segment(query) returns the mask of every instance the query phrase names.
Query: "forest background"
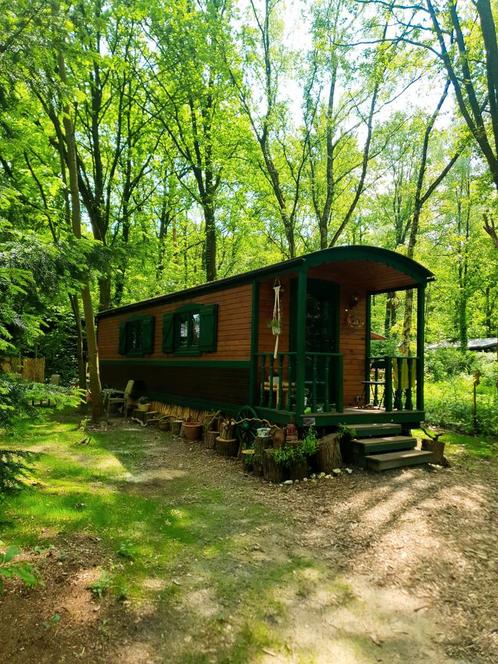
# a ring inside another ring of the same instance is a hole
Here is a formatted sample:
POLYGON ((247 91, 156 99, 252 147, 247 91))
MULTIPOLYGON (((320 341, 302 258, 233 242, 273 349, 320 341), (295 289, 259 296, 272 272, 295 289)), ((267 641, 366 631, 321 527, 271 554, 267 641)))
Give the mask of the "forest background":
MULTIPOLYGON (((48 369, 87 388, 83 347, 88 351, 90 390, 97 405, 100 392, 93 318, 96 311, 228 276, 321 248, 354 243, 385 247, 419 260, 436 274, 427 294, 427 341, 451 340, 464 350, 470 337, 496 337, 498 325, 498 60, 495 0, 456 1, 326 0, 298 2, 279 0, 79 0, 19 0, 15 3, 0 1, 0 354, 45 356, 48 369)), ((429 359, 428 370, 435 384, 451 375, 470 374, 479 366, 484 375, 490 416, 496 426, 496 364, 461 351, 429 359)), ((409 293, 377 298, 374 330, 386 336, 390 350, 411 344, 411 301, 409 293)), ((455 420, 469 418, 468 411, 450 415, 455 420)), ((455 386, 455 409, 462 408, 455 386)))

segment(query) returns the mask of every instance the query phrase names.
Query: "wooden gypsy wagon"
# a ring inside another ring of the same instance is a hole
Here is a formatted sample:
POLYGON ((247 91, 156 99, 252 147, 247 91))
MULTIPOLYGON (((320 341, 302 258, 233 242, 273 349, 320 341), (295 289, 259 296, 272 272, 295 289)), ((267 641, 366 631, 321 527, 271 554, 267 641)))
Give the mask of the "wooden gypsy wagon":
POLYGON ((228 414, 252 412, 277 424, 295 423, 299 427, 311 422, 323 430, 341 425, 352 425, 368 433, 369 426, 376 425, 393 433, 418 425, 424 418, 423 376, 424 358, 424 295, 427 282, 433 279, 433 274, 416 262, 397 253, 370 246, 346 246, 322 250, 236 276, 102 312, 97 316, 101 374, 103 385, 120 389, 133 378, 146 395, 156 401, 204 410, 221 410, 228 414), (370 312, 372 295, 411 288, 416 289, 416 355, 405 357, 373 357, 371 351, 370 312))

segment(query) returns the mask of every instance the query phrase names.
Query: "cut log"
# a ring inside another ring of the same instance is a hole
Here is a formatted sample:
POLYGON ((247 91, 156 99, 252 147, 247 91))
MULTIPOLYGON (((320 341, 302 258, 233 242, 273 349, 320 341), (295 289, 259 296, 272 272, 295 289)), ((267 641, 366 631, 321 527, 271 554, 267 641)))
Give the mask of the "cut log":
POLYGON ((216 444, 216 439, 218 435, 219 435, 217 430, 209 430, 211 431, 207 431, 206 436, 205 443, 205 447, 209 449, 214 449, 216 444))
POLYGON ((429 463, 431 463, 447 467, 450 465, 448 460, 444 456, 445 443, 440 441, 429 439, 422 439, 421 444, 422 450, 432 452, 432 458, 429 463))
POLYGON ((319 472, 331 473, 334 468, 339 468, 342 464, 342 458, 340 446, 340 433, 333 433, 324 437, 319 440, 319 446, 316 457, 319 472))
POLYGON ((281 464, 277 463, 274 457, 276 450, 272 448, 264 449, 263 464, 263 468, 264 478, 271 482, 278 483, 282 482, 285 479, 284 474, 284 470, 281 464))

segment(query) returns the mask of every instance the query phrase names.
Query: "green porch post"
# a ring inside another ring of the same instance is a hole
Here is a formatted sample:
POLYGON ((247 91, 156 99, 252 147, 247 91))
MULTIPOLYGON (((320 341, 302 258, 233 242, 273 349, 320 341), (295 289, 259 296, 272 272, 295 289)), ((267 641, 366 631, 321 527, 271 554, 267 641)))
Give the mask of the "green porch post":
POLYGON ((248 396, 248 404, 253 405, 255 401, 256 389, 256 384, 258 368, 258 358, 257 356, 259 344, 259 287, 260 285, 258 281, 253 281, 252 286, 252 306, 251 329, 251 351, 248 396))
POLYGON ((426 283, 417 287, 417 349, 416 392, 417 410, 421 411, 424 410, 424 357, 425 335, 425 291, 426 283))
POLYGON ((296 415, 298 419, 304 414, 305 382, 306 315, 307 295, 307 270, 302 266, 298 273, 296 317, 295 330, 296 328, 296 369, 295 373, 296 387, 296 415))
MULTIPOLYGON (((365 333, 365 381, 370 381, 370 367, 371 345, 371 294, 367 292, 366 301, 366 310, 365 333)), ((366 394, 366 402, 368 402, 369 392, 369 386, 367 385, 365 386, 366 394)))

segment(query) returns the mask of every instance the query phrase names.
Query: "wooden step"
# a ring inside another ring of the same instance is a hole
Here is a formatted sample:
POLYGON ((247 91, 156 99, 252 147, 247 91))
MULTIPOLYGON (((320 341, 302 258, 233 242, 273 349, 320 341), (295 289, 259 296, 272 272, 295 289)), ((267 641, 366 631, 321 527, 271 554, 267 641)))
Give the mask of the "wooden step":
POLYGON ((391 452, 403 450, 412 449, 416 447, 416 439, 409 436, 390 436, 388 437, 358 439, 354 439, 353 443, 358 452, 365 454, 372 454, 382 452, 391 452))
POLYGON ((432 452, 417 450, 407 450, 374 455, 369 455, 365 457, 367 464, 367 468, 371 470, 378 471, 401 467, 423 464, 431 461, 432 457, 432 452))
POLYGON ((369 424, 360 424, 352 425, 351 427, 355 432, 355 438, 361 438, 396 435, 401 434, 401 425, 394 423, 371 423, 369 424))

